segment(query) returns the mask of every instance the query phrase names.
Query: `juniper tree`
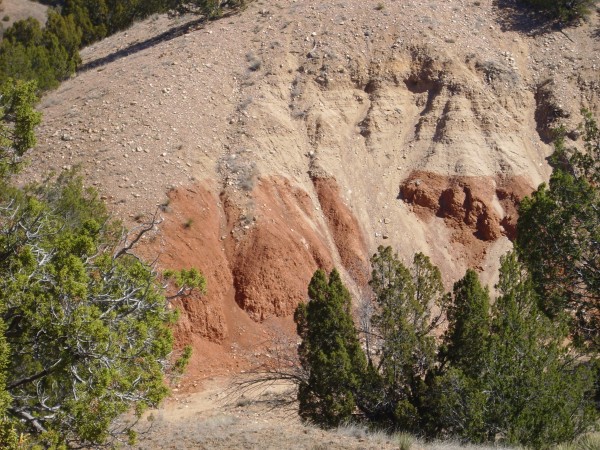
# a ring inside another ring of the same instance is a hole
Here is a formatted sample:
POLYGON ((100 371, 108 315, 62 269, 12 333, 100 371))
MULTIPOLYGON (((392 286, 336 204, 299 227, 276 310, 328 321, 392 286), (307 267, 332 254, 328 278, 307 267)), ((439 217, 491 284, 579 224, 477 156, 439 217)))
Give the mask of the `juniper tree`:
POLYGON ((439 323, 441 315, 431 316, 432 307, 441 308, 444 298, 440 272, 423 254, 417 253, 413 260, 412 272, 401 263, 390 247, 379 246, 378 253, 371 258, 373 270, 370 284, 376 300, 377 308, 372 320, 374 330, 380 341, 378 369, 381 375, 385 389, 385 395, 381 402, 382 413, 395 426, 402 429, 417 429, 420 419, 418 410, 424 388, 424 379, 435 363, 436 346, 431 331, 439 323))
POLYGON ((471 442, 481 442, 486 439, 484 414, 487 396, 481 378, 486 361, 490 326, 489 295, 488 289, 481 286, 477 273, 469 268, 463 278, 454 284, 452 300, 447 307, 448 328, 444 335, 443 342, 438 355, 440 363, 428 381, 426 420, 428 432, 439 437, 448 437, 459 436, 471 442))
POLYGON ((302 418, 327 427, 334 427, 351 418, 356 408, 356 398, 362 383, 362 378, 366 368, 366 359, 360 345, 351 313, 351 300, 349 292, 342 282, 339 273, 334 269, 328 277, 323 270, 317 270, 311 279, 308 289, 309 301, 298 306, 294 316, 298 333, 303 340, 298 350, 301 364, 308 373, 307 380, 300 383, 298 393, 299 413, 302 418))
POLYGON ((573 334, 578 341, 592 346, 592 351, 597 351, 600 344, 600 137, 597 124, 589 112, 584 112, 584 152, 567 148, 562 133, 555 142, 555 151, 551 159, 553 170, 549 185, 543 184, 528 198, 522 201, 519 212, 517 245, 519 256, 530 272, 543 309, 551 318, 565 311, 570 314, 573 334))
POLYGON ((65 79, 73 74, 80 60, 78 51, 82 34, 80 29, 76 24, 72 16, 63 16, 55 11, 51 10, 48 15, 48 21, 44 29, 36 19, 31 18, 15 22, 11 27, 7 29, 0 45, 0 82, 4 82, 11 78, 27 81, 35 80, 40 91, 57 87, 60 81, 65 79))
POLYGON ((579 359, 568 344, 567 331, 558 318, 553 321, 549 320, 538 306, 538 300, 528 273, 517 260, 515 253, 510 253, 501 259, 500 280, 496 287, 499 293, 489 317, 487 291, 481 288, 476 274, 471 271, 454 286, 454 301, 449 308, 449 327, 445 336, 446 350, 443 356, 443 370, 430 379, 427 400, 426 426, 429 433, 438 437, 456 436, 471 442, 502 441, 537 448, 548 448, 557 443, 571 440, 584 431, 595 419, 592 397, 594 379, 588 363, 579 359))
POLYGON ((596 414, 591 400, 595 382, 586 362, 577 359, 566 343, 567 331, 558 319, 550 321, 540 309, 530 276, 517 259, 516 254, 512 252, 501 259, 500 280, 497 288, 500 294, 494 303, 492 325, 484 368, 481 374, 487 395, 485 418, 485 425, 488 440, 494 440, 497 435, 510 443, 517 443, 539 448, 546 448, 557 443, 571 440, 584 431, 594 422, 596 414))
MULTIPOLYGON (((105 444, 111 436, 121 439, 128 434, 131 424, 117 427, 114 420, 121 414, 131 409, 139 416, 145 408, 156 405, 168 392, 163 378, 170 365, 173 340, 170 326, 177 314, 169 308, 156 271, 134 255, 133 244, 156 224, 152 221, 138 233, 121 235, 121 226, 111 219, 95 191, 83 188, 81 179, 69 173, 61 176, 54 182, 36 186, 14 187, 9 177, 18 169, 24 152, 34 143, 33 128, 39 119, 32 109, 34 86, 18 84, 6 92, 4 114, 0 130, 3 139, 0 152, 0 330, 0 437, 4 445, 21 432, 31 441, 46 446, 105 444)), ((196 270, 171 275, 193 287, 204 287, 204 279, 196 270)))
POLYGON ((481 362, 485 358, 486 342, 489 335, 490 318, 489 303, 489 291, 481 285, 477 273, 469 268, 464 277, 455 283, 453 289, 452 301, 447 308, 448 328, 444 336, 445 347, 442 352, 444 362, 470 376, 475 376, 479 374, 481 362))

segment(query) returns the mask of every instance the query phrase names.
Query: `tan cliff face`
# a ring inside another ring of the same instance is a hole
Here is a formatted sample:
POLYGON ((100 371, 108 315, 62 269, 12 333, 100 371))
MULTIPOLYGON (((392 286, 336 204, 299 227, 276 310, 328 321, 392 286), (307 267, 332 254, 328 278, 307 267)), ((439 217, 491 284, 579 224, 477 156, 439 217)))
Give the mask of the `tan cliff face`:
POLYGON ((416 0, 378 2, 351 0, 328 2, 283 0, 251 3, 243 12, 204 25, 191 18, 155 17, 83 50, 84 70, 42 100, 44 119, 25 179, 34 179, 49 171, 78 166, 89 184, 96 186, 113 211, 131 225, 163 204, 161 231, 145 241, 143 253, 163 267, 199 267, 208 278, 208 294, 179 302, 178 343, 195 345, 192 374, 241 369, 249 360, 266 356, 272 343, 283 335, 294 339, 292 315, 297 303, 306 299, 306 286, 316 268, 339 268, 356 299, 368 294, 369 258, 379 245, 391 245, 407 263, 415 251, 423 251, 440 267, 448 287, 470 267, 477 267, 486 283, 494 283, 499 256, 512 246, 518 202, 549 175, 550 129, 559 124, 576 131, 581 106, 599 113, 600 50, 597 13, 588 24, 562 32, 546 28, 519 10, 495 6, 495 2, 416 0))

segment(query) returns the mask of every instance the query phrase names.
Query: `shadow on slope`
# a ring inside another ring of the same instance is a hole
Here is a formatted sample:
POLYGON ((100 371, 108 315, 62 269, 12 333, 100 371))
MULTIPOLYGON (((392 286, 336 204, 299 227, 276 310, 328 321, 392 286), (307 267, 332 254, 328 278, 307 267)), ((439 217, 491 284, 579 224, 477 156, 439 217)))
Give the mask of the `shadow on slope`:
POLYGON ((494 5, 497 10, 497 21, 503 31, 515 31, 534 36, 542 35, 551 31, 562 28, 561 24, 550 18, 545 14, 525 5, 519 0, 494 0, 494 5))
MULTIPOLYGON (((192 20, 181 25, 175 26, 160 34, 147 39, 143 41, 134 43, 128 46, 101 58, 94 60, 82 65, 78 69, 79 73, 103 66, 120 59, 152 47, 161 43, 169 41, 192 31, 202 29, 210 20, 205 15, 197 19, 192 20)), ((219 20, 227 18, 237 13, 240 9, 232 9, 220 16, 219 20)))
POLYGON ((78 69, 79 73, 103 66, 127 56, 131 55, 149 48, 161 43, 166 42, 181 36, 191 31, 199 29, 208 21, 203 17, 178 26, 173 27, 166 31, 143 41, 134 43, 128 46, 101 58, 96 59, 82 65, 78 69))

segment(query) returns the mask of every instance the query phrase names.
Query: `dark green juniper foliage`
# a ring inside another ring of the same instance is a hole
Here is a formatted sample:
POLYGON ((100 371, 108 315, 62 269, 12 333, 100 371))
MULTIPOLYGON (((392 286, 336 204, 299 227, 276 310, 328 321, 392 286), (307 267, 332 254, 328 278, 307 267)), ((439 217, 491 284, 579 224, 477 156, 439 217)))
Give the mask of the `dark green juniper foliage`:
POLYGON ((589 112, 584 111, 583 137, 585 146, 585 152, 565 147, 564 131, 560 131, 555 142, 555 151, 551 159, 553 170, 549 185, 543 184, 528 198, 521 203, 519 214, 517 246, 520 258, 526 265, 531 275, 543 309, 551 318, 566 311, 570 314, 573 335, 579 344, 585 344, 597 353, 600 343, 600 136, 597 124, 589 112))
POLYGON ((82 45, 87 45, 128 27, 135 21, 143 19, 153 14, 174 10, 182 12, 189 11, 197 12, 210 19, 220 17, 224 4, 231 9, 245 5, 245 0, 231 0, 226 2, 222 0, 95 0, 66 0, 62 13, 65 16, 72 16, 83 34, 82 45))
POLYGON ((444 337, 445 346, 440 353, 443 362, 447 362, 455 368, 459 369, 469 376, 475 376, 481 372, 481 362, 484 358, 486 350, 486 342, 489 336, 490 319, 489 306, 490 301, 488 289, 481 286, 477 273, 469 268, 463 278, 454 284, 453 291, 453 302, 448 306, 447 315, 449 325, 444 337))
POLYGON ((443 307, 444 295, 440 272, 425 255, 419 253, 414 256, 412 271, 406 268, 398 259, 390 247, 380 247, 371 260, 373 270, 371 284, 378 308, 372 319, 373 328, 381 341, 380 346, 378 368, 383 381, 385 396, 380 403, 380 416, 385 417, 394 427, 409 430, 417 430, 419 426, 419 411, 425 376, 435 363, 435 341, 431 333, 440 320, 441 315, 431 318, 431 307, 443 307))
POLYGON ((433 378, 428 396, 430 404, 428 422, 433 434, 440 436, 458 436, 470 442, 494 441, 499 437, 509 444, 521 444, 537 448, 548 448, 557 443, 570 440, 586 430, 594 422, 595 414, 592 402, 593 376, 588 366, 580 363, 565 344, 568 332, 559 320, 551 322, 539 308, 537 298, 528 274, 518 262, 514 252, 502 257, 497 298, 490 317, 488 310, 488 294, 481 287, 474 272, 469 271, 464 278, 455 284, 453 306, 449 308, 449 327, 444 339, 447 347, 443 369, 433 378), (466 309, 457 315, 461 306, 466 309), (469 335, 473 341, 464 340, 469 335))
POLYGON ((564 22, 570 22, 578 19, 582 19, 588 16, 597 2, 597 0, 521 0, 525 3, 548 12, 550 16, 564 22))
MULTIPOLYGON (((362 353, 354 366, 351 355, 358 353, 356 337, 348 307, 343 314, 331 294, 330 283, 323 272, 318 272, 311 282, 311 302, 298 308, 296 320, 303 342, 299 352, 303 367, 311 373, 306 382, 300 386, 300 412, 303 417, 329 427, 348 419, 363 420, 373 427, 424 433, 431 437, 458 438, 470 442, 502 442, 542 449, 576 438, 593 424, 597 417, 593 402, 594 378, 591 368, 594 362, 583 362, 568 344, 568 330, 559 317, 552 321, 542 311, 530 277, 513 252, 502 258, 497 299, 490 312, 488 289, 482 287, 476 273, 470 269, 454 286, 452 299, 443 294, 439 272, 422 253, 415 256, 411 271, 403 265, 389 247, 381 247, 372 259, 373 277, 371 284, 378 305, 372 320, 376 351, 365 371, 362 353), (440 316, 431 317, 430 311, 435 304, 438 310, 447 308, 448 329, 439 342, 432 334, 440 316)), ((344 304, 350 304, 345 290, 344 304)))
POLYGON ((452 300, 447 307, 448 327, 438 354, 440 363, 428 381, 430 389, 427 395, 426 421, 431 434, 445 437, 460 436, 469 442, 481 442, 486 440, 483 414, 486 398, 481 380, 486 356, 490 327, 489 294, 488 289, 481 286, 478 276, 473 270, 469 269, 464 277, 454 284, 452 300))
POLYGON ((76 25, 72 16, 64 17, 54 11, 49 12, 47 25, 43 30, 38 20, 31 18, 15 22, 5 33, 0 46, 0 82, 4 83, 11 78, 30 81, 35 80, 40 91, 57 87, 60 81, 69 77, 75 70, 80 61, 78 50, 81 40, 81 31, 76 25))
POLYGON ((497 288, 500 294, 494 305, 488 353, 482 375, 487 396, 485 419, 488 440, 493 440, 499 433, 510 444, 523 444, 538 448, 548 448, 557 443, 571 440, 584 431, 594 422, 596 416, 592 401, 594 381, 591 371, 585 364, 579 362, 566 346, 567 330, 558 319, 550 321, 539 308, 537 299, 530 277, 518 261, 515 253, 511 252, 501 259, 500 280, 497 288))
POLYGON ((366 358, 360 346, 351 313, 351 301, 349 292, 343 284, 337 271, 333 270, 328 278, 324 271, 317 270, 311 280, 308 290, 309 302, 298 306, 294 316, 298 333, 302 339, 298 352, 302 366, 307 372, 307 381, 300 384, 298 395, 300 416, 304 419, 328 427, 336 426, 352 417, 356 408, 356 394, 360 388, 366 365, 366 358))

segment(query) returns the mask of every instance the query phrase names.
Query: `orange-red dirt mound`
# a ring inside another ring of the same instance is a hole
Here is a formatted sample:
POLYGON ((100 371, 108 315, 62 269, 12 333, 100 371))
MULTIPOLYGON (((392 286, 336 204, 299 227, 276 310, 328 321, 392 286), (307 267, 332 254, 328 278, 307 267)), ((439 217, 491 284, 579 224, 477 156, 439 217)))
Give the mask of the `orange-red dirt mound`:
POLYGON ((236 245, 232 255, 234 283, 236 290, 236 301, 254 320, 261 321, 270 316, 291 316, 300 301, 305 300, 308 282, 317 268, 331 269, 333 265, 331 250, 327 247, 323 232, 316 227, 311 199, 305 191, 291 186, 289 181, 282 178, 263 178, 252 192, 255 205, 255 217, 252 225, 244 225, 249 229, 236 245))
MULTIPOLYGON (((236 302, 236 291, 230 258, 236 256, 235 248, 251 234, 233 234, 233 224, 228 223, 228 218, 242 211, 215 189, 204 185, 196 185, 170 191, 168 205, 164 209, 164 218, 159 231, 143 249, 144 256, 150 260, 158 257, 159 268, 197 267, 207 278, 207 293, 201 296, 196 294, 173 303, 181 313, 175 329, 175 335, 178 349, 190 343, 194 350, 184 385, 192 388, 206 376, 225 375, 248 368, 267 356, 271 345, 279 339, 294 336, 294 327, 290 317, 280 320, 273 318, 257 324, 236 302)), ((268 264, 258 255, 254 256, 247 254, 248 258, 258 267, 268 264)), ((305 291, 305 287, 295 293, 300 299, 305 291)))
POLYGON ((446 226, 453 230, 452 240, 463 244, 472 251, 472 259, 475 263, 485 252, 486 242, 494 241, 503 235, 514 241, 515 236, 518 206, 523 197, 533 191, 530 185, 523 177, 485 177, 463 176, 448 177, 426 171, 414 171, 400 186, 400 198, 414 207, 414 211, 425 219, 434 215, 444 219, 446 226))
POLYGON ((232 277, 220 238, 221 212, 214 193, 202 186, 194 186, 169 192, 169 203, 165 213, 165 220, 161 226, 160 239, 160 247, 153 249, 159 252, 159 263, 162 267, 175 269, 195 267, 201 270, 207 280, 208 292, 205 296, 194 295, 182 301, 175 302, 181 311, 177 332, 180 337, 188 340, 193 335, 219 342, 223 340, 228 333, 224 310, 224 300, 232 284, 232 277))
POLYGON ((368 268, 367 249, 357 221, 340 197, 335 179, 315 179, 316 199, 283 177, 263 177, 258 179, 252 191, 215 190, 203 185, 184 187, 170 191, 160 230, 144 249, 145 256, 152 260, 158 253, 158 265, 163 268, 198 267, 207 279, 207 293, 175 301, 175 305, 181 312, 176 331, 178 347, 191 343, 195 350, 190 369, 191 378, 209 372, 213 374, 231 369, 240 370, 258 355, 267 355, 271 344, 284 335, 293 338, 294 328, 291 317, 299 302, 305 301, 308 283, 317 267, 330 271, 339 260, 358 286, 367 283, 368 268))

